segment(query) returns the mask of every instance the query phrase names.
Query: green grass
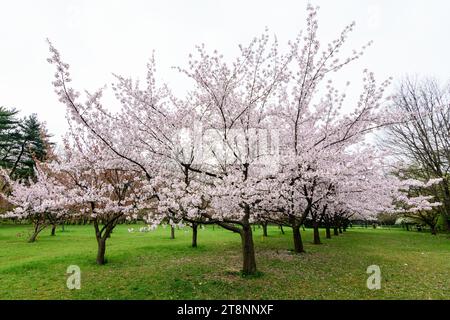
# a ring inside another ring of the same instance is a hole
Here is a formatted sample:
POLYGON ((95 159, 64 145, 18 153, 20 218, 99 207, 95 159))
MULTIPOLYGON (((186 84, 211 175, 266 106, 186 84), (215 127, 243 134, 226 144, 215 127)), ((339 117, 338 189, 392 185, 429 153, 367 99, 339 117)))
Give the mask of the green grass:
POLYGON ((262 229, 257 228, 254 234, 258 268, 261 273, 258 277, 243 278, 240 274, 241 262, 240 240, 239 236, 223 229, 210 227, 199 230, 199 248, 190 248, 191 229, 177 230, 175 240, 169 238, 170 229, 160 229, 147 233, 128 233, 126 225, 118 226, 107 243, 107 265, 101 266, 95 265, 96 245, 92 226, 66 226, 65 232, 58 231, 55 237, 49 236, 50 230, 44 230, 36 243, 27 243, 26 238, 31 226, 23 225, 0 225, 0 299, 450 299, 450 239, 445 235, 432 236, 428 233, 410 232, 399 230, 350 229, 344 234, 329 240, 322 235, 323 245, 311 245, 312 234, 310 230, 303 232, 306 254, 296 255, 291 253, 292 244, 290 229, 283 236, 276 227, 269 228, 269 238, 262 238, 262 229), (370 290, 366 288, 367 267, 374 264, 380 266, 382 274, 382 289, 370 290), (81 290, 69 290, 66 286, 66 268, 73 263, 81 268, 81 290))

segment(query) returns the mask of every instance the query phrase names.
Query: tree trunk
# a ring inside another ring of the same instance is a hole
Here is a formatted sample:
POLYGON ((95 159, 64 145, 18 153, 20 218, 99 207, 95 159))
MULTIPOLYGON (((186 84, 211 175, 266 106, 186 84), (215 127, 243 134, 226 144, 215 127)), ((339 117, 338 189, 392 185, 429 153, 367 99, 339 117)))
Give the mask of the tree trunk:
POLYGON ((243 268, 242 272, 247 275, 256 273, 256 263, 252 233, 251 225, 247 224, 243 226, 243 228, 240 233, 242 242, 243 256, 243 268))
POLYGON ((42 227, 39 223, 35 225, 34 228, 33 234, 31 235, 28 241, 30 243, 32 243, 36 241, 38 235, 45 227, 45 225, 42 227))
POLYGON ((443 213, 441 215, 442 217, 442 221, 444 230, 447 230, 445 231, 450 232, 450 225, 447 219, 448 219, 448 218, 447 214, 443 213))
POLYGON ((284 229, 283 231, 283 227, 284 226, 280 225, 280 230, 283 235, 285 234, 284 229))
POLYGON ((313 243, 316 244, 321 244, 319 230, 319 228, 317 224, 316 223, 313 227, 313 231, 314 239, 313 243))
POLYGON ((30 238, 29 238, 28 242, 31 243, 35 242, 37 237, 39 233, 39 231, 34 231, 30 238))
POLYGON ((96 262, 98 265, 103 265, 105 264, 105 260, 106 242, 106 238, 101 237, 97 239, 98 245, 98 251, 97 255, 96 262))
POLYGON ((266 222, 264 222, 260 225, 262 225, 263 231, 263 236, 266 237, 268 236, 267 231, 267 227, 268 223, 266 222))
POLYGON ((436 226, 436 225, 432 226, 431 227, 431 234, 433 235, 437 235, 436 226))
POLYGON ((441 211, 442 220, 444 229, 448 232, 450 232, 449 216, 450 210, 450 191, 448 181, 449 180, 445 179, 441 182, 443 184, 444 188, 444 210, 441 211))
POLYGON ((335 225, 335 227, 333 227, 335 237, 336 236, 340 235, 339 234, 338 229, 335 225))
POLYGON ((331 231, 330 226, 327 225, 326 228, 326 237, 327 239, 331 239, 331 231))
POLYGON ((297 253, 301 253, 305 252, 301 236, 300 230, 300 226, 298 225, 293 225, 292 227, 293 231, 294 247, 294 252, 297 253))
POLYGON ((338 229, 340 234, 342 234, 342 229, 340 225, 338 229))
POLYGON ((192 223, 192 228, 193 232, 192 237, 192 247, 196 248, 197 246, 197 240, 198 224, 196 223, 192 223))
POLYGON ((175 229, 172 225, 170 226, 171 230, 171 235, 170 239, 175 239, 175 229))
POLYGON ((55 236, 56 226, 57 225, 52 225, 51 234, 51 236, 55 236))

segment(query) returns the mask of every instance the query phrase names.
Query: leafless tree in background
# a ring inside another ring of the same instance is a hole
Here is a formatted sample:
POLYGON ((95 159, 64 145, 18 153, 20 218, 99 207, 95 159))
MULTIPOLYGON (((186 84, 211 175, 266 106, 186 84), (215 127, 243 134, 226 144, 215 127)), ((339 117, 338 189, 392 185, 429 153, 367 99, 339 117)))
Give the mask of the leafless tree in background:
POLYGON ((436 192, 436 197, 443 204, 440 210, 445 230, 450 231, 449 223, 450 211, 450 178, 449 174, 450 152, 450 85, 442 86, 434 79, 416 79, 406 78, 400 84, 395 95, 393 107, 405 114, 405 121, 389 128, 388 145, 396 150, 399 156, 411 163, 408 173, 417 178, 443 178, 442 182, 436 192))

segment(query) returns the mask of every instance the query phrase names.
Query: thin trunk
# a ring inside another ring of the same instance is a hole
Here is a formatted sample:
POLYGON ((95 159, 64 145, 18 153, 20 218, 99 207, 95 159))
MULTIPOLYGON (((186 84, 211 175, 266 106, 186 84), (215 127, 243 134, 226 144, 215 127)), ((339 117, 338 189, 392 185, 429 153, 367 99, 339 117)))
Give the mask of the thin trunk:
POLYGON ((450 232, 450 225, 448 219, 449 218, 447 214, 443 212, 441 213, 442 219, 443 227, 446 231, 450 232))
POLYGON ((30 243, 32 243, 36 241, 38 234, 46 227, 44 226, 42 227, 39 223, 35 225, 34 228, 33 234, 31 235, 28 241, 30 243))
POLYGON ((242 242, 243 256, 243 268, 242 272, 247 275, 256 273, 256 263, 252 231, 251 225, 245 224, 242 229, 240 233, 242 242))
POLYGON ((284 229, 283 231, 283 227, 284 226, 280 225, 280 230, 283 235, 285 234, 284 229))
POLYGON ((56 228, 56 224, 53 224, 52 227, 51 232, 51 236, 55 236, 56 228))
POLYGON ((171 228, 171 235, 170 239, 175 239, 175 229, 172 225, 170 228, 171 228))
MULTIPOLYGON (((22 143, 20 152, 9 174, 9 177, 13 177, 14 174, 17 168, 23 154, 24 154, 25 148, 26 145, 28 141, 26 140, 22 143)), ((5 185, 6 187, 6 184, 5 185)))
POLYGON ((431 234, 433 235, 437 235, 436 226, 437 225, 433 225, 432 227, 431 225, 431 234))
POLYGON ((192 247, 196 248, 197 246, 197 240, 198 224, 196 223, 192 223, 192 228, 193 232, 192 237, 192 247))
POLYGON ((30 238, 29 238, 28 242, 31 243, 35 242, 37 237, 39 233, 39 231, 34 231, 30 238))
POLYGON ((327 239, 331 239, 331 230, 329 225, 326 225, 326 237, 327 239))
POLYGON ((340 234, 342 234, 342 229, 340 225, 338 229, 340 234))
POLYGON ((316 222, 313 227, 314 232, 313 230, 314 239, 313 243, 316 244, 321 244, 319 230, 319 228, 316 222))
POLYGON ((267 227, 268 223, 266 222, 262 222, 264 223, 261 223, 263 230, 263 236, 266 237, 268 236, 267 231, 267 227))
POLYGON ((441 211, 442 220, 444 229, 448 232, 450 232, 449 216, 450 210, 450 190, 447 178, 442 181, 444 188, 444 198, 445 196, 444 203, 444 210, 441 211))
POLYGON ((335 226, 333 227, 334 233, 334 235, 337 236, 339 235, 338 229, 339 228, 335 226))
POLYGON ((305 252, 301 236, 300 230, 300 226, 298 225, 293 225, 292 227, 293 231, 294 247, 294 252, 297 253, 301 253, 305 252))

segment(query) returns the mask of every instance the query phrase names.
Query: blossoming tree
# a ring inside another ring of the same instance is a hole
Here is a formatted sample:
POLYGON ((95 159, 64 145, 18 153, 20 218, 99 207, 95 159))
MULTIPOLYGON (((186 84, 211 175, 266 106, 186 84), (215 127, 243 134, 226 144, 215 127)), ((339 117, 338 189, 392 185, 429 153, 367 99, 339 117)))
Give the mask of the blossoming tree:
MULTIPOLYGON (((365 69, 363 76, 363 88, 355 105, 346 113, 341 110, 346 101, 345 96, 332 83, 332 75, 360 57, 370 42, 346 57, 339 54, 355 24, 347 25, 337 38, 322 50, 317 35, 318 24, 316 7, 307 6, 307 29, 282 51, 276 39, 268 36, 267 31, 244 46, 240 45, 236 59, 228 59, 216 51, 211 52, 202 44, 189 59, 188 66, 177 68, 193 82, 188 96, 182 99, 176 98, 167 85, 159 85, 155 79, 155 66, 153 57, 149 62, 145 87, 129 78, 118 76, 113 88, 122 109, 115 114, 101 104, 103 88, 93 93, 86 92, 86 102, 81 102, 81 95, 70 86, 69 66, 61 60, 59 52, 50 44, 51 57, 48 61, 56 66, 54 86, 59 99, 67 106, 71 120, 85 130, 89 143, 74 139, 80 146, 69 147, 77 155, 69 158, 64 169, 73 179, 72 197, 78 201, 81 210, 96 219, 102 216, 108 221, 101 230, 95 222, 99 251, 98 263, 104 263, 104 244, 119 216, 132 215, 140 208, 147 209, 151 198, 158 201, 159 214, 154 222, 163 216, 173 222, 185 221, 191 224, 195 235, 198 223, 215 223, 240 235, 242 243, 243 272, 250 275, 257 271, 251 224, 263 221, 272 221, 293 227, 295 252, 304 251, 299 228, 307 217, 313 220, 316 242, 320 242, 318 235, 318 224, 330 214, 341 212, 356 212, 363 209, 354 205, 341 208, 341 204, 353 203, 358 197, 352 188, 357 185, 368 192, 377 178, 378 171, 370 167, 371 179, 362 179, 361 165, 353 172, 344 165, 358 155, 350 150, 364 141, 368 133, 396 121, 396 117, 383 108, 384 91, 390 80, 377 84, 373 74, 365 69), (186 144, 183 139, 190 135, 192 139, 186 144)), ((389 205, 386 197, 370 204, 379 205, 383 199, 383 209, 389 205)), ((384 195, 393 190, 389 187, 384 195)))
POLYGON ((59 173, 63 178, 66 189, 66 195, 70 200, 72 215, 87 217, 93 224, 98 247, 96 263, 101 265, 105 263, 106 241, 111 235, 117 224, 125 219, 136 219, 140 216, 152 224, 156 222, 154 212, 154 193, 153 186, 149 184, 142 171, 136 171, 133 165, 119 157, 104 145, 99 144, 88 130, 81 128, 72 131, 71 139, 65 141, 64 153, 60 157, 60 161, 49 164, 52 170, 59 173))
POLYGON ((1 216, 4 218, 13 218, 30 221, 33 225, 33 231, 28 241, 35 242, 40 232, 50 225, 52 225, 52 236, 56 226, 68 213, 67 207, 69 200, 66 196, 66 188, 55 178, 54 174, 50 172, 38 164, 36 168, 36 175, 35 179, 26 181, 17 181, 10 179, 8 174, 3 171, 2 176, 9 186, 11 192, 8 196, 4 196, 6 200, 14 206, 14 209, 1 216))

